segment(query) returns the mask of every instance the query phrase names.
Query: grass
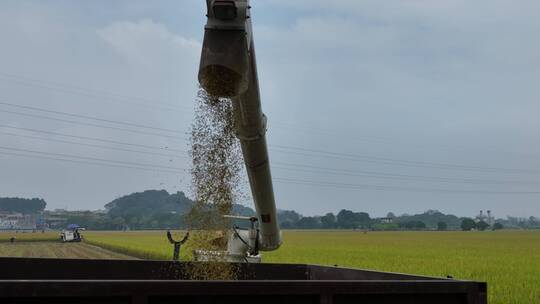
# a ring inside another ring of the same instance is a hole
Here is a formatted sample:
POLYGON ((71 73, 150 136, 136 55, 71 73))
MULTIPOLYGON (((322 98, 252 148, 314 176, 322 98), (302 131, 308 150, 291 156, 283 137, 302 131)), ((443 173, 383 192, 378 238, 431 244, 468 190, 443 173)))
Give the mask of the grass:
MULTIPOLYGON (((457 232, 372 232, 368 233, 347 231, 284 231, 284 245, 278 251, 265 253, 262 259, 266 262, 287 263, 305 263, 340 266, 443 277, 450 275, 457 279, 487 281, 491 303, 499 304, 518 303, 540 303, 540 231, 457 232)), ((155 259, 170 259, 173 247, 168 243, 164 232, 85 232, 87 242, 112 250, 140 258, 155 259)), ((188 258, 189 250, 183 247, 182 258, 188 258)))

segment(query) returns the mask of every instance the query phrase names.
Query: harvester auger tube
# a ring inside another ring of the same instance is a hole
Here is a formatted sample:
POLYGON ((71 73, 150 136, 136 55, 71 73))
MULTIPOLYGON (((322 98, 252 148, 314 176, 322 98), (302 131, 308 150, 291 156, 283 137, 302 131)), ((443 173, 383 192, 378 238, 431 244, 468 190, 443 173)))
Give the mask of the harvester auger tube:
POLYGON ((231 98, 233 105, 236 133, 240 141, 251 190, 257 214, 260 233, 258 242, 260 251, 269 251, 277 249, 281 244, 281 233, 279 229, 267 147, 265 134, 266 130, 266 118, 262 112, 261 107, 255 51, 250 14, 249 0, 224 1, 220 0, 207 0, 208 12, 198 77, 200 84, 208 93, 217 97, 231 98))

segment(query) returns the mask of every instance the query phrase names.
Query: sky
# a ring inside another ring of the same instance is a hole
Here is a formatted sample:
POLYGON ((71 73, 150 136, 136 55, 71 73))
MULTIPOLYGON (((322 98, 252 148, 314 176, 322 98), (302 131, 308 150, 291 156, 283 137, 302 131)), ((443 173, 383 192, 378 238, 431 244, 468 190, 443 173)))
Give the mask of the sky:
MULTIPOLYGON (((251 3, 263 109, 268 118, 268 138, 277 207, 312 215, 348 209, 383 217, 387 212, 415 214, 430 209, 470 217, 482 210, 492 210, 496 217, 540 215, 540 22, 538 1, 514 1, 343 0, 258 0, 251 3)), ((50 1, 5 0, 0 2, 0 196, 43 197, 51 208, 98 210, 116 197, 149 189, 190 192, 188 137, 198 85, 197 74, 205 20, 205 1, 186 0, 50 1)))

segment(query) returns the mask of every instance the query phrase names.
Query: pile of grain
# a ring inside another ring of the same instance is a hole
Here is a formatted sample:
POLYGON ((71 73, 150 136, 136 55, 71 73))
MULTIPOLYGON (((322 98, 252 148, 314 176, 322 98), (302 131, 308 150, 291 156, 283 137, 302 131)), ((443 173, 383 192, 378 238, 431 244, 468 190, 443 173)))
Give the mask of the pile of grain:
MULTIPOLYGON (((192 125, 191 138, 191 148, 192 166, 191 170, 193 191, 196 203, 188 215, 187 220, 191 232, 190 247, 195 250, 216 251, 225 251, 227 244, 227 234, 230 228, 230 222, 221 216, 230 214, 233 204, 239 196, 240 174, 242 166, 242 156, 237 138, 235 136, 232 103, 229 99, 212 96, 204 90, 200 89, 198 95, 194 121, 192 125)), ((190 276, 194 279, 235 279, 235 270, 230 264, 220 262, 217 257, 209 263, 202 265, 195 263, 190 276)))

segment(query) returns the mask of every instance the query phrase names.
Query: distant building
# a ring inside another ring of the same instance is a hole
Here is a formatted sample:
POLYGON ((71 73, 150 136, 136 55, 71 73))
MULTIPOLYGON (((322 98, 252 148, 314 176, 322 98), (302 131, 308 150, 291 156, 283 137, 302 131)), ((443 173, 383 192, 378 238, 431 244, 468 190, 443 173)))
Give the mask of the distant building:
POLYGON ((477 222, 483 221, 490 225, 490 226, 494 224, 494 218, 491 210, 487 210, 487 211, 485 214, 483 210, 480 210, 479 214, 475 217, 475 222, 479 223, 477 222))
POLYGON ((487 222, 491 227, 494 223, 494 218, 492 214, 491 210, 487 210, 487 222))
POLYGON ((0 215, 0 229, 6 230, 29 229, 36 229, 37 216, 33 215, 26 215, 19 213, 10 213, 2 212, 0 215))
POLYGON ((67 222, 67 218, 58 216, 46 216, 42 218, 41 219, 41 220, 43 224, 43 228, 56 228, 64 226, 67 222))
POLYGON ((389 224, 394 222, 394 218, 390 217, 382 217, 384 218, 379 218, 379 220, 380 222, 385 224, 389 224))

